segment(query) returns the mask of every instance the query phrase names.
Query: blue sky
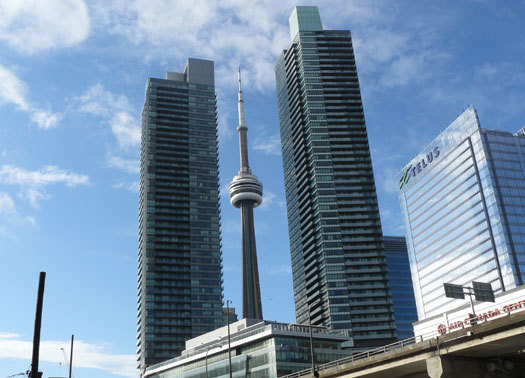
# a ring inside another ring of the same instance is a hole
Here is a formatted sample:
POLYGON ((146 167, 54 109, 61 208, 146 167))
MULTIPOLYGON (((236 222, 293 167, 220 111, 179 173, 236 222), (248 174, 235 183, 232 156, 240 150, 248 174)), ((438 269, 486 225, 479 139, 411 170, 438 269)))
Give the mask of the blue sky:
MULTIPOLYGON (((215 60, 219 118, 220 174, 222 193, 239 168, 236 134, 236 68, 242 66, 251 167, 264 185, 265 201, 255 212, 264 318, 288 322, 295 321, 273 66, 282 49, 289 47, 288 17, 296 3, 288 0, 163 1, 1 0, 0 11, 0 378, 22 372, 29 368, 37 285, 39 271, 47 271, 40 364, 45 376, 67 376, 60 347, 67 349, 71 333, 77 339, 74 362, 76 377, 135 377, 138 201, 138 162, 140 150, 140 120, 147 77, 164 77, 166 71, 182 71, 188 56, 215 60)), ((384 232, 388 235, 404 235, 396 191, 395 173, 471 103, 477 108, 482 126, 515 132, 525 125, 525 1, 368 1, 302 1, 301 5, 318 4, 325 29, 348 29, 352 31, 384 232)), ((240 214, 222 195, 222 222, 225 297, 241 307, 240 214)))

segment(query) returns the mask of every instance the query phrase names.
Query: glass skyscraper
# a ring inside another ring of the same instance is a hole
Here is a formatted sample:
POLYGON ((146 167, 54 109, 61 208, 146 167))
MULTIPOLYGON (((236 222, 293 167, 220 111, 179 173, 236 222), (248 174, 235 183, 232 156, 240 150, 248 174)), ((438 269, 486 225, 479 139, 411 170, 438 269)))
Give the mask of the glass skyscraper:
POLYGON ((328 326, 331 330, 345 332, 351 338, 346 347, 365 348, 388 343, 396 339, 394 316, 388 278, 377 199, 369 147, 352 42, 349 31, 323 30, 317 6, 302 6, 295 8, 290 18, 291 47, 282 53, 275 67, 280 125, 295 304, 297 321, 306 324, 310 316, 312 324, 328 326))
POLYGON ((165 79, 148 78, 145 103, 142 117, 141 183, 140 190, 138 300, 138 354, 139 368, 142 372, 148 366, 178 356, 184 348, 186 340, 222 326, 222 285, 220 219, 218 177, 217 117, 214 81, 214 62, 190 58, 183 73, 168 72, 165 79))
POLYGON ((418 320, 413 288, 410 272, 410 267, 406 242, 404 237, 388 236, 383 237, 389 276, 392 296, 398 340, 408 339, 414 336, 414 333, 412 324, 418 320))
POLYGON ((418 314, 420 320, 445 312, 462 304, 458 300, 445 297, 443 282, 471 286, 473 280, 492 284, 493 290, 497 293, 522 285, 525 272, 525 135, 485 129, 481 128, 476 111, 470 106, 398 173, 399 194, 404 220, 418 314))

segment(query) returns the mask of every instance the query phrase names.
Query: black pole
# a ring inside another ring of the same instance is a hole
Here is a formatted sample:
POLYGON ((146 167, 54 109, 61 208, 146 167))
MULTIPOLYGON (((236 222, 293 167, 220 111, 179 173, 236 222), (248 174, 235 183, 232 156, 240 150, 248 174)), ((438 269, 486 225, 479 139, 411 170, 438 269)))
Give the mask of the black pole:
POLYGON ((208 378, 208 353, 210 349, 210 347, 208 347, 207 351, 206 349, 205 362, 205 366, 206 378, 208 378))
POLYGON ((229 303, 232 302, 228 300, 226 301, 227 307, 227 317, 228 337, 228 347, 229 367, 229 377, 232 378, 232 373, 231 356, 230 337, 230 331, 229 312, 229 303))
POLYGON ((71 340, 70 360, 69 369, 69 378, 73 377, 72 376, 72 367, 73 355, 73 351, 74 335, 72 335, 71 340))
POLYGON ((38 290, 36 310, 35 319, 34 332, 33 345, 32 360, 31 369, 29 377, 33 378, 37 378, 41 377, 42 373, 39 373, 38 369, 39 361, 39 353, 40 339, 41 323, 43 302, 43 298, 45 285, 46 272, 40 272, 38 290))
POLYGON ((311 355, 312 373, 314 377, 316 376, 315 371, 315 363, 314 356, 313 339, 312 331, 311 316, 311 312, 310 305, 306 304, 308 305, 308 309, 309 329, 309 333, 310 349, 311 355))

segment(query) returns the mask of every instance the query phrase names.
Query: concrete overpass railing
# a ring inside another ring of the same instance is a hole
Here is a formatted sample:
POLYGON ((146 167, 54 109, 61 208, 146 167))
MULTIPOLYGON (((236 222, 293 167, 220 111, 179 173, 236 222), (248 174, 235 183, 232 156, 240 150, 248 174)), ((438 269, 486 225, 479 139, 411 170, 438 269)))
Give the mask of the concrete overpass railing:
MULTIPOLYGON (((400 341, 363 352, 346 357, 345 358, 318 365, 316 367, 316 371, 319 372, 345 364, 350 363, 376 355, 388 352, 392 350, 414 344, 423 340, 423 336, 411 337, 413 338, 405 339, 400 341)), ((281 377, 282 378, 296 378, 306 376, 311 376, 312 370, 310 369, 305 370, 289 374, 281 377)))

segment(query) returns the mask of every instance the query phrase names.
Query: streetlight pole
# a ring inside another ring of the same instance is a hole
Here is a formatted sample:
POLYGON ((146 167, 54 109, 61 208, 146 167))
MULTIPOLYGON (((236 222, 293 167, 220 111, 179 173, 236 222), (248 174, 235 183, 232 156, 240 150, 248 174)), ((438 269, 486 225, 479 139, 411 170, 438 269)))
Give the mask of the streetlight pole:
POLYGON ((205 358, 205 364, 206 374, 206 378, 208 378, 208 354, 209 350, 214 346, 209 346, 206 351, 205 358))
POLYGON ((206 378, 208 378, 208 354, 210 350, 216 347, 218 347, 222 349, 222 345, 219 345, 218 342, 220 342, 221 338, 220 336, 216 341, 217 343, 214 344, 207 347, 205 355, 205 364, 206 374, 206 378))
POLYGON ((477 321, 477 317, 475 311, 475 309, 472 297, 474 294, 472 292, 470 287, 467 287, 469 299, 470 299, 471 308, 473 317, 472 321, 475 322, 477 321))
POLYGON ((324 303, 320 300, 317 300, 310 304, 307 303, 308 309, 309 328, 310 344, 311 359, 312 365, 312 373, 314 377, 316 377, 315 364, 315 357, 314 353, 312 328, 311 317, 311 307, 315 304, 320 304, 324 303))
POLYGON ((69 373, 69 378, 72 378, 72 365, 73 355, 73 351, 74 335, 72 335, 71 340, 71 347, 70 356, 69 373))
POLYGON ((226 317, 227 317, 228 337, 228 346, 229 366, 229 377, 232 378, 232 372, 231 355, 230 336, 230 331, 229 312, 229 303, 233 303, 229 300, 226 301, 227 308, 227 312, 226 317))
POLYGON ((42 373, 38 371, 39 365, 39 354, 40 342, 41 326, 42 314, 43 300, 45 284, 46 272, 40 272, 39 278, 39 282, 37 296, 37 301, 35 319, 33 342, 32 360, 30 374, 29 372, 29 377, 34 378, 38 378, 42 377, 42 373))
POLYGON ((312 331, 311 316, 311 309, 309 303, 308 305, 308 311, 309 327, 310 347, 311 355, 312 369, 312 373, 315 378, 315 362, 314 358, 313 339, 312 331))

